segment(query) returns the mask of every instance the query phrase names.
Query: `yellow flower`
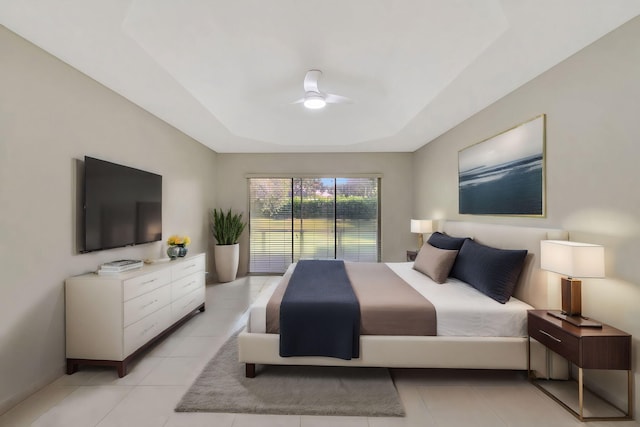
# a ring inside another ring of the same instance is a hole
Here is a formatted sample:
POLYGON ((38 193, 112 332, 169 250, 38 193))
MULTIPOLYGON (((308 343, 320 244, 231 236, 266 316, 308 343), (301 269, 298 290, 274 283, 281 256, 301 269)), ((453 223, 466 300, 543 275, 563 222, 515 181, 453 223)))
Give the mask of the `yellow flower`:
POLYGON ((179 245, 183 245, 185 246, 190 244, 191 243, 191 239, 187 236, 186 236, 173 235, 168 238, 167 243, 168 245, 172 246, 179 245))

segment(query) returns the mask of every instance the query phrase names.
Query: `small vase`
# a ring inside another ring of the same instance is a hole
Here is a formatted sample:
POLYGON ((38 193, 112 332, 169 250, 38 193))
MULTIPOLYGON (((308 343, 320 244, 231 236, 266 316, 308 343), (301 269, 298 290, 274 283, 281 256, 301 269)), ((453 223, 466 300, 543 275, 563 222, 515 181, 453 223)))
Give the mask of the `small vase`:
POLYGON ((184 245, 177 245, 178 251, 178 257, 185 257, 187 253, 188 250, 187 249, 184 245))
POLYGON ((177 246, 169 246, 167 249, 167 255, 168 255, 170 259, 174 260, 175 259, 179 256, 179 249, 181 249, 177 246))
POLYGON ((178 257, 182 257, 186 256, 187 252, 187 248, 183 245, 172 245, 174 246, 169 246, 167 250, 167 254, 172 260, 177 258, 178 257))

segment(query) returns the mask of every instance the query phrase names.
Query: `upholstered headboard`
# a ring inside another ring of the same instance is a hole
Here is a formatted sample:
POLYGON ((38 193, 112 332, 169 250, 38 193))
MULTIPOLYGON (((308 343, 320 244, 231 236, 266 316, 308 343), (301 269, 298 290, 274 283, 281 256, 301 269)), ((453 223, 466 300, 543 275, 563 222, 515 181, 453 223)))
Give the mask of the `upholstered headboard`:
POLYGON ((537 308, 545 308, 549 307, 546 271, 540 270, 540 241, 548 239, 561 240, 568 240, 568 232, 558 229, 538 228, 456 221, 439 221, 438 230, 452 236, 459 237, 470 237, 479 243, 489 246, 506 249, 527 249, 528 253, 525 264, 514 293, 515 297, 537 308))

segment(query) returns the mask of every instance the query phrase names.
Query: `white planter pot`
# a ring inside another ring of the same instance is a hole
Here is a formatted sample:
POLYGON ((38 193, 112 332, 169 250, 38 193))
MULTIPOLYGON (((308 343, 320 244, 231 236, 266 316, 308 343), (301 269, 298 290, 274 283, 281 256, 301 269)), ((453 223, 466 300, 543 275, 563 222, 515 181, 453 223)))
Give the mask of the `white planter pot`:
POLYGON ((236 279, 239 263, 239 244, 232 245, 216 245, 214 248, 214 252, 217 276, 219 282, 229 282, 236 279))

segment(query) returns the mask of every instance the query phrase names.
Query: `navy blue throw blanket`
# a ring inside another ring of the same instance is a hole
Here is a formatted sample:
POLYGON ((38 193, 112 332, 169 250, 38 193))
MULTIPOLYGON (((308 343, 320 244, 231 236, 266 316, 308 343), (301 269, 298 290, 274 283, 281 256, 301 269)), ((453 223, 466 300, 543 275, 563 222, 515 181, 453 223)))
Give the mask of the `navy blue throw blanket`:
POLYGON ((335 260, 304 260, 298 262, 283 297, 280 308, 280 356, 327 356, 348 360, 359 357, 360 306, 347 275, 343 261, 335 260))

